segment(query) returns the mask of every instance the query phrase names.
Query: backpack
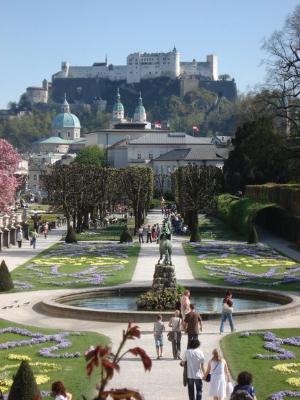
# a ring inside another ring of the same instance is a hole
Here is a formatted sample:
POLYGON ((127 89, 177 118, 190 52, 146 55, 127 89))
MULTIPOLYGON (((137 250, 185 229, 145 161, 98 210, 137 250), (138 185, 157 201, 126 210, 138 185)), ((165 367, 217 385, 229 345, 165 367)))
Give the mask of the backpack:
POLYGON ((231 400, 253 400, 253 398, 249 393, 247 390, 243 389, 238 389, 232 393, 230 399, 231 400))

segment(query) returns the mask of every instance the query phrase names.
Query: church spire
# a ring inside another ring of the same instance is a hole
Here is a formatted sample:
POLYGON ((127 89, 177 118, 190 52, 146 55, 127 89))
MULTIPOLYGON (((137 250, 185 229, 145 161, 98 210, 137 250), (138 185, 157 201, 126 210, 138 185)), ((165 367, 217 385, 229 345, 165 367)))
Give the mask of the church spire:
POLYGON ((62 112, 65 113, 70 113, 70 108, 69 104, 67 100, 66 93, 64 93, 64 101, 62 107, 62 112))
POLYGON ((117 90, 116 102, 113 107, 113 119, 116 120, 123 120, 124 118, 124 108, 122 102, 121 104, 121 99, 119 89, 118 87, 117 90))
POLYGON ((142 99, 141 92, 139 92, 139 95, 138 104, 135 109, 134 116, 134 118, 133 118, 135 122, 146 122, 146 113, 145 109, 143 105, 143 101, 142 99))

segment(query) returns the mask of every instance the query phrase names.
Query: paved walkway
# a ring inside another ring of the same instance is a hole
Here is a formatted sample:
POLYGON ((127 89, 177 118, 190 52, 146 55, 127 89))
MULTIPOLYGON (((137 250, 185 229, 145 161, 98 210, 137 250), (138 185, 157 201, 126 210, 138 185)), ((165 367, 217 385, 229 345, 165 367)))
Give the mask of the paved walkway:
MULTIPOLYGON (((182 369, 177 361, 173 360, 171 350, 171 344, 165 338, 164 357, 160 360, 156 360, 154 343, 152 331, 153 323, 141 323, 142 338, 128 344, 133 347, 139 346, 145 349, 149 355, 153 356, 153 366, 150 373, 144 373, 141 363, 133 357, 129 356, 122 362, 120 374, 116 374, 111 387, 121 387, 138 388, 144 395, 146 400, 178 400, 187 399, 187 389, 182 386, 182 369)), ((54 318, 36 313, 31 306, 51 294, 58 295, 72 290, 59 290, 0 294, 0 318, 20 323, 42 327, 82 331, 92 331, 102 333, 111 338, 114 347, 120 342, 122 329, 126 328, 126 324, 120 323, 54 318)), ((253 321, 253 317, 236 318, 235 323, 238 330, 258 329, 290 327, 299 327, 300 310, 295 310, 288 315, 279 317, 276 315, 257 317, 253 321)), ((152 281, 154 266, 158 258, 158 249, 156 244, 143 244, 133 279, 134 283, 140 284, 144 281, 152 281)), ((219 346, 219 321, 205 321, 204 330, 200 337, 206 360, 210 358, 212 349, 219 346)), ((192 276, 182 249, 181 244, 183 239, 176 237, 173 241, 174 253, 173 261, 175 265, 177 277, 181 280, 190 280, 192 276)), ((155 211, 149 215, 148 220, 150 224, 161 222, 161 214, 155 211)), ((11 270, 15 267, 13 259, 21 263, 20 257, 14 257, 12 253, 18 250, 8 250, 6 255, 10 256, 11 270)), ((203 400, 208 399, 208 385, 204 383, 203 400)), ((28 250, 28 253, 23 255, 23 262, 36 254, 28 250)), ((186 336, 183 334, 182 349, 186 349, 186 336)), ((227 333, 230 328, 226 325, 227 333)), ((42 244, 42 237, 38 240, 42 244)), ((61 234, 57 231, 57 237, 61 234)), ((35 251, 40 251, 41 247, 35 251)))
POLYGON ((293 243, 275 235, 271 232, 263 229, 264 228, 258 227, 260 240, 263 243, 267 244, 272 247, 279 252, 293 259, 298 262, 300 262, 300 251, 298 251, 290 247, 293 243))
POLYGON ((22 242, 22 247, 19 249, 17 245, 16 246, 12 246, 8 249, 4 248, 0 253, 0 259, 4 259, 10 271, 16 268, 24 263, 28 261, 42 251, 48 248, 59 241, 62 237, 65 232, 65 227, 61 227, 63 228, 54 229, 49 232, 47 239, 46 240, 42 234, 37 238, 36 249, 33 249, 30 245, 30 241, 25 239, 22 242))
MULTIPOLYGON (((141 248, 136 268, 133 276, 132 281, 141 283, 146 281, 151 282, 154 274, 155 266, 159 258, 159 246, 154 242, 152 243, 145 243, 141 244, 141 248)), ((182 239, 176 237, 172 239, 173 250, 172 257, 172 261, 174 265, 175 269, 176 275, 177 280, 189 280, 194 278, 188 264, 182 245, 182 239)), ((162 216, 161 212, 156 210, 149 213, 148 216, 147 221, 151 226, 159 221, 161 227, 162 216)))

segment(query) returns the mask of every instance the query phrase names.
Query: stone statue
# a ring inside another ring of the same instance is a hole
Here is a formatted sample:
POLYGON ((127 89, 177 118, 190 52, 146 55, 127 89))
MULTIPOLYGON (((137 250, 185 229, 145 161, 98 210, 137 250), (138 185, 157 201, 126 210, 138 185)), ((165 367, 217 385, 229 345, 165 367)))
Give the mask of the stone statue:
POLYGON ((171 257, 172 253, 171 232, 169 219, 165 218, 163 222, 162 231, 162 232, 159 238, 159 247, 160 257, 158 261, 159 266, 163 258, 163 260, 162 264, 164 265, 168 265, 172 266, 172 261, 171 257))

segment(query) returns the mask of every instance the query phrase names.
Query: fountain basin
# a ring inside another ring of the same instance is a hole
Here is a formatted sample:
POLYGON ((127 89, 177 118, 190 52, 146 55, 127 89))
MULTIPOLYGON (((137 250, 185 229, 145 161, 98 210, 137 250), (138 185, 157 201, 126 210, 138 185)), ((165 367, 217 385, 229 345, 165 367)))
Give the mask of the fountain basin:
MULTIPOLYGON (((126 286, 118 287, 109 287, 97 289, 81 290, 76 291, 60 296, 51 296, 45 299, 40 303, 35 306, 38 312, 57 317, 116 322, 153 322, 158 312, 152 311, 129 309, 114 308, 115 297, 122 302, 122 296, 127 299, 141 294, 151 288, 126 286), (107 304, 112 304, 111 308, 105 307, 101 308, 81 307, 70 305, 70 302, 84 302, 99 299, 108 299, 107 304)), ((242 288, 230 288, 233 294, 234 300, 234 307, 239 300, 252 300, 253 304, 257 301, 259 302, 264 301, 268 302, 267 307, 257 308, 253 306, 249 309, 237 310, 235 307, 234 316, 246 316, 275 313, 284 313, 300 305, 300 301, 298 297, 286 293, 271 291, 242 288)), ((220 315, 221 303, 218 299, 223 297, 225 292, 228 288, 212 286, 208 287, 188 286, 192 293, 192 299, 198 295, 204 296, 202 299, 214 297, 219 305, 219 311, 215 310, 200 311, 203 320, 214 319, 219 319, 220 315)), ((173 312, 167 311, 162 311, 163 320, 168 320, 173 314, 173 312)))

